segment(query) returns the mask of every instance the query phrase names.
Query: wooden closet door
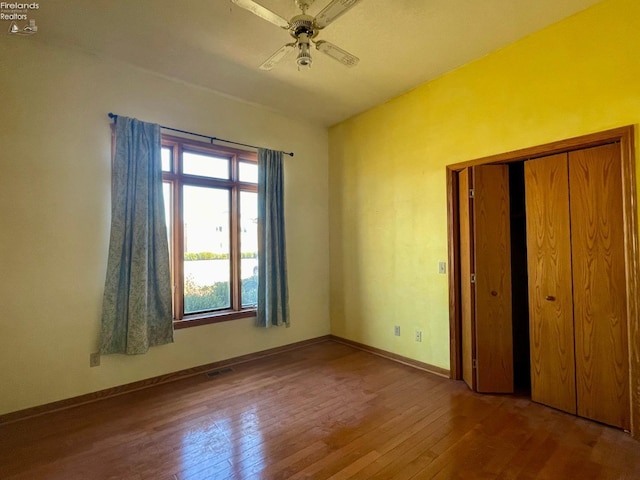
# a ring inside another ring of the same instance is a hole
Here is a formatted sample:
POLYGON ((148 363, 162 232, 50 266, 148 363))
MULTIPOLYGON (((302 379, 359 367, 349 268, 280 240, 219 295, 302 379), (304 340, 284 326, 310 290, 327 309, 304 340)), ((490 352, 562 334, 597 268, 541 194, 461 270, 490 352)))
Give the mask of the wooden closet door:
POLYGON ((525 162, 525 185, 529 302, 531 377, 532 400, 575 414, 576 406, 574 336, 569 199, 568 167, 567 154, 560 154, 525 162))
POLYGON ((626 297, 621 165, 620 148, 618 144, 610 144, 569 153, 569 175, 572 239, 577 403, 578 415, 623 428, 630 429, 629 378, 626 306, 626 297))
POLYGON ((511 294, 510 224, 509 205, 509 180, 508 167, 504 165, 487 165, 463 170, 459 175, 459 193, 461 289, 462 356, 463 380, 474 390, 479 392, 504 393, 513 392, 513 352, 511 294), (470 197, 470 189, 475 193, 470 197))
POLYGON ((511 284, 511 259, 509 181, 509 170, 507 165, 487 165, 473 167, 473 185, 474 193, 473 206, 475 261, 475 293, 476 361, 477 392, 512 393, 514 389, 513 368, 512 301, 511 284))
POLYGON ((469 194, 471 169, 464 169, 459 174, 459 204, 460 258, 461 292, 461 333, 462 355, 462 376, 464 381, 472 390, 476 391, 476 380, 473 364, 475 356, 474 332, 475 328, 474 323, 475 303, 474 294, 470 280, 473 269, 472 213, 469 194))

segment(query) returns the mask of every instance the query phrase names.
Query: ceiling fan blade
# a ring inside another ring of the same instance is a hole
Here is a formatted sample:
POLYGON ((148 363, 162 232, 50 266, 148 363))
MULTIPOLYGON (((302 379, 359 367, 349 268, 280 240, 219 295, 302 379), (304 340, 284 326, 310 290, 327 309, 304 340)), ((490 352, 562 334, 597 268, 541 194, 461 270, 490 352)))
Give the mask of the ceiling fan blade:
POLYGON ((281 60, 294 49, 296 43, 291 43, 283 46, 264 62, 259 68, 263 70, 270 70, 281 60))
POLYGON ((232 2, 256 15, 261 18, 266 20, 282 28, 289 29, 289 22, 277 14, 257 3, 252 0, 232 0, 232 2))
POLYGON ((357 65, 359 61, 359 58, 329 42, 323 41, 316 41, 316 49, 326 54, 331 57, 340 62, 344 65, 348 67, 353 67, 357 65))
POLYGON ((316 23, 318 28, 320 29, 324 28, 340 16, 359 3, 362 0, 332 0, 316 17, 316 23))

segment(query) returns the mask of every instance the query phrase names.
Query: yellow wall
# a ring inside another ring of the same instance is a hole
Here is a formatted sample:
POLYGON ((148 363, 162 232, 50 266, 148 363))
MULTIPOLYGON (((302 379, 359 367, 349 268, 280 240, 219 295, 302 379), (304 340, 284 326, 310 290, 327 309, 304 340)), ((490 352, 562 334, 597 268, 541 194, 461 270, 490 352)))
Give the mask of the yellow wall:
POLYGON ((447 275, 438 275, 438 262, 447 258, 445 169, 446 165, 640 122, 640 3, 636 0, 608 0, 332 128, 329 137, 331 288, 331 333, 441 367, 449 367, 447 275), (423 343, 414 341, 415 329, 423 330, 423 343), (401 325, 401 337, 393 337, 393 325, 401 325))
POLYGON ((67 49, 59 49, 40 44, 36 36, 27 38, 4 35, 0 43, 0 412, 6 413, 248 353, 329 334, 328 201, 327 130, 203 90, 151 74, 129 66, 67 49), (97 349, 101 303, 106 266, 110 212, 110 122, 106 115, 110 111, 174 127, 296 152, 295 158, 287 157, 285 169, 291 328, 257 329, 252 318, 176 331, 174 344, 153 348, 145 355, 127 357, 122 355, 104 356, 99 368, 89 368, 89 353, 97 349))

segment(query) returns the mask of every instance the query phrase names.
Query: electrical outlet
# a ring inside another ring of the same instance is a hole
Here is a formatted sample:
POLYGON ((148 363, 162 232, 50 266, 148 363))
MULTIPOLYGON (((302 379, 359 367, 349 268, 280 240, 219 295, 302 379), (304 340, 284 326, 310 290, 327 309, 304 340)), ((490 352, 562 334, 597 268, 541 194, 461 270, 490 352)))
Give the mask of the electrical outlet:
POLYGON ((422 342, 422 332, 420 330, 416 330, 415 338, 416 342, 422 342))
POLYGON ((400 326, 396 325, 395 327, 394 325, 394 335, 396 336, 400 336, 400 326))
POLYGON ((446 262, 444 261, 440 261, 439 264, 439 274, 446 274, 446 262))
POLYGON ((92 367, 96 367, 100 366, 100 352, 95 352, 90 354, 90 359, 89 366, 92 367))

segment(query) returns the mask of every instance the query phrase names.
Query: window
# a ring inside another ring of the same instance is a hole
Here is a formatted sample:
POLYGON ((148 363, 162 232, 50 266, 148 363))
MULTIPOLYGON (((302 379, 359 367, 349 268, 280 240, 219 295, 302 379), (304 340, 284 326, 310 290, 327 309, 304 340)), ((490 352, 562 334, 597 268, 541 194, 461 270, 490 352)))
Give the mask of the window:
POLYGON ((172 270, 174 326, 178 328, 216 322, 255 315, 257 302, 258 263, 257 244, 257 159, 255 153, 163 135, 162 146, 163 190, 167 221, 172 270))

